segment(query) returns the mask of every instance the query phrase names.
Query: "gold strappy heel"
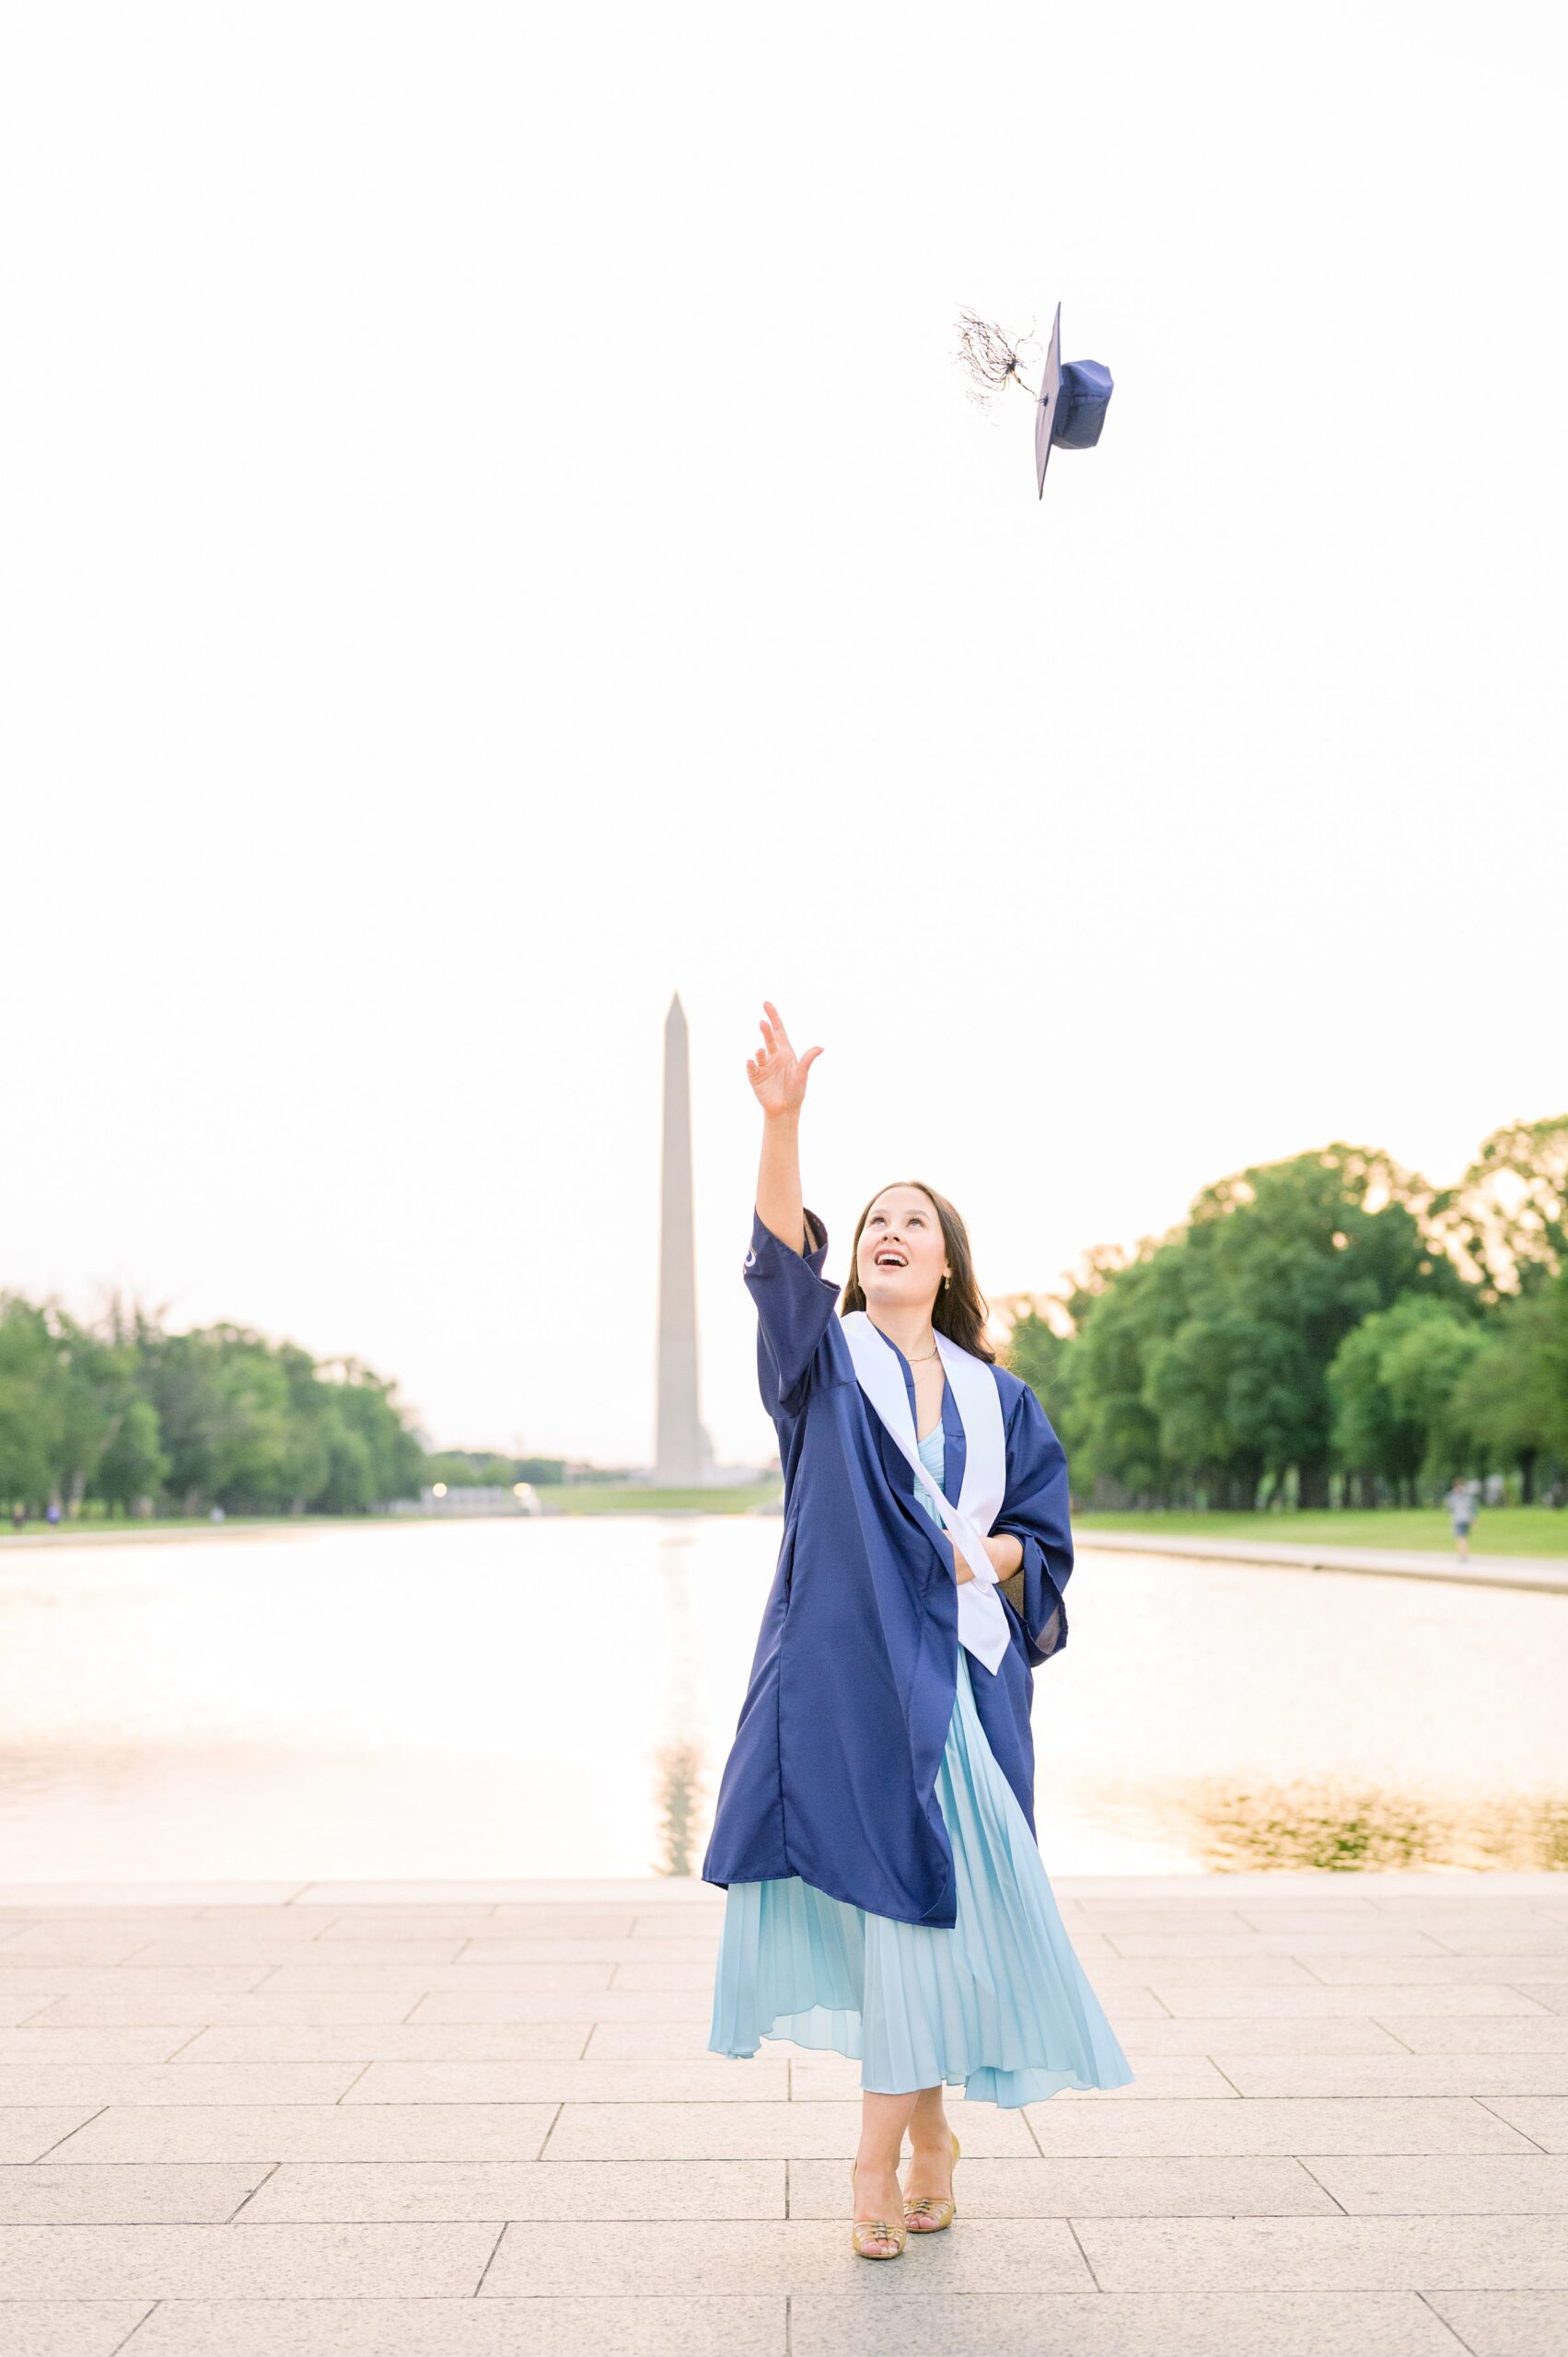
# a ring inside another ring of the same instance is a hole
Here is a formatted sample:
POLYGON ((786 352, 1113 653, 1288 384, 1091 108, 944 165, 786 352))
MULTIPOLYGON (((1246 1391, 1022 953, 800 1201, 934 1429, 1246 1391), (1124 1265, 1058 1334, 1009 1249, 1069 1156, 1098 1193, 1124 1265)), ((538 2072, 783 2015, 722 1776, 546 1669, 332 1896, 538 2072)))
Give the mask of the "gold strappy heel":
MULTIPOLYGON (((873 2260, 889 2258, 902 2255, 907 2242, 907 2229, 901 2222, 896 2226, 889 2222, 878 2220, 852 2220, 852 2244, 857 2256, 873 2260), (894 2243, 893 2250, 877 2250, 865 2247, 867 2241, 886 2241, 894 2243)), ((855 2164, 852 2163, 852 2210, 854 2198, 855 2164)))
MULTIPOLYGON (((956 2214, 956 2200, 949 2197, 924 2196, 912 2200, 906 2199, 904 2204, 904 2219, 915 2233, 931 2233, 943 2230, 950 2225, 956 2214)), ((955 2166, 961 2152, 957 2132, 950 2130, 953 2163, 955 2166)))

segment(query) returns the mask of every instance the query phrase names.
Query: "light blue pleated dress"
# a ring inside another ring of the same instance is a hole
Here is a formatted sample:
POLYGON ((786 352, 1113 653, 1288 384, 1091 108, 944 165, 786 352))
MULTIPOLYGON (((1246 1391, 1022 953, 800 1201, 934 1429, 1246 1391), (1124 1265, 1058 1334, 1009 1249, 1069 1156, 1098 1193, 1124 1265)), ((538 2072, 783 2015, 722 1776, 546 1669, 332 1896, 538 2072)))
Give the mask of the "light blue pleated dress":
MULTIPOLYGON (((709 2049, 732 2057, 753 2055, 764 2037, 836 2051, 861 2061, 864 2090, 897 2094, 944 2084, 962 2086, 967 2098, 1014 2108, 1070 2088, 1109 2088, 1128 2084, 1134 2075, 1073 1949, 1029 1825, 985 1737, 974 1702, 967 1652, 958 1644, 954 1707, 935 1787, 957 1868, 956 1922, 952 1929, 916 1925, 881 1917, 825 1895, 797 1876, 729 1885, 715 1978, 709 2049)), ((943 1472, 944 1437, 941 1424, 917 1446, 939 1487, 943 1472)), ((912 1494, 937 1519, 922 1485, 912 1494)))

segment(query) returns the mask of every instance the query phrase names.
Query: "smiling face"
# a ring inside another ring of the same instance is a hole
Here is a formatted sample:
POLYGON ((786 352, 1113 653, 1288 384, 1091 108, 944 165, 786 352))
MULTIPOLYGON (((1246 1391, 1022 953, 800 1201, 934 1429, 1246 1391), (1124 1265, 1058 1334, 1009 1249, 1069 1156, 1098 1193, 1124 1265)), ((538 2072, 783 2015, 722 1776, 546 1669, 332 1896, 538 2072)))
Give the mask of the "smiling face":
POLYGON ((931 1308, 949 1266, 941 1221, 930 1198, 920 1188, 896 1184, 876 1197, 865 1219, 856 1251, 856 1274, 868 1308, 878 1306, 931 1308))

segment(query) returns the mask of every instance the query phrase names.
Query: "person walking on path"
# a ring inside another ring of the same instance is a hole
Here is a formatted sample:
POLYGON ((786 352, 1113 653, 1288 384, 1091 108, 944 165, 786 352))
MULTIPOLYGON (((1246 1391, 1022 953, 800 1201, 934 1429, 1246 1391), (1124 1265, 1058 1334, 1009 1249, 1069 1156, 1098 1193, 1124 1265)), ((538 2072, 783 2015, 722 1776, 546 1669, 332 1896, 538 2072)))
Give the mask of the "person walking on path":
POLYGON ((916 1180, 884 1187, 860 1214, 843 1289, 824 1275, 827 1229, 803 1201, 797 1132, 815 1047, 797 1058, 776 1007, 765 1001, 761 1047, 746 1066, 764 1122, 746 1282, 757 1310, 759 1385, 778 1434, 784 1481, 784 1531, 745 1698, 723 1773, 702 1876, 726 1889, 708 2047, 723 2056, 752 2056, 764 2037, 836 2051, 861 2061, 862 2123, 852 2178, 852 2247, 868 2259, 900 2257, 909 2236, 950 2224, 959 2144, 944 2113, 944 2087, 1009 2108, 1072 2089, 1121 2087, 1134 2075, 1073 1950, 1034 1834, 1032 1673, 1064 1646, 1073 1552, 1064 1452, 1032 1389, 993 1360, 963 1221, 936 1190, 916 1180))
POLYGON ((1469 1562, 1469 1537, 1479 1511, 1475 1486, 1456 1474, 1445 1499, 1457 1547, 1458 1558, 1462 1562, 1469 1562))

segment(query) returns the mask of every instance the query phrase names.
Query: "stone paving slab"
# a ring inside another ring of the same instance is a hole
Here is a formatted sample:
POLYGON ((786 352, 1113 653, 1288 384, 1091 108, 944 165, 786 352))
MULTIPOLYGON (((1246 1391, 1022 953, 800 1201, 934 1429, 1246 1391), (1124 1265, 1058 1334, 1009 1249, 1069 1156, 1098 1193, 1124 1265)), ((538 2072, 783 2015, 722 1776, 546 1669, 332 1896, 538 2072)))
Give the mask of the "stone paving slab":
POLYGON ((1340 2156, 1316 2156, 1310 2165, 1314 2177, 1346 2213, 1368 2215, 1501 2215, 1556 2214, 1568 2223, 1568 2156, 1534 2154, 1527 2155, 1385 2156, 1365 2159, 1340 2156))
MULTIPOLYGON (((400 2024, 412 2010, 407 1997, 395 1990, 299 1994, 263 1989, 255 1993, 227 1994, 203 2001, 180 1995, 165 1996, 122 1984, 104 1990, 42 1999, 28 2014, 25 2026, 73 2025, 86 2026, 124 2025, 169 2026, 192 2037, 207 2025, 400 2024)), ((518 2017, 528 2018, 526 2007, 518 2017)))
MULTIPOLYGON (((655 2164, 668 2159, 853 2156, 861 2107, 854 2101, 800 2103, 574 2103, 562 2106, 551 2134, 546 2156, 552 2159, 633 2159, 655 2164)), ((966 2152, 1028 2154, 1037 2150, 1022 2110, 1000 2111, 990 2105, 949 2103, 948 2113, 966 2152)), ((1516 2142, 1498 2120, 1490 2125, 1497 2139, 1516 2142)), ((376 2117, 369 2109, 355 2116, 376 2117)))
POLYGON ((1363 2058, 1345 2056, 1260 2059, 1237 2057, 1222 2051, 1214 2056, 1214 2068, 1224 2073, 1240 2096, 1287 2097, 1355 2093, 1361 2095, 1452 2096, 1470 2094, 1483 2098, 1503 2094, 1568 2096, 1568 2052, 1538 2056, 1488 2053, 1411 2054, 1363 2058))
POLYGON ((1522 1973, 1541 1980, 1568 1983, 1568 1958, 1524 1949, 1514 1955, 1495 1954, 1486 1945, 1466 1954, 1455 1953, 1403 1958, 1392 1968, 1378 1959, 1354 1956, 1321 1956, 1314 1964, 1324 1983, 1344 1986, 1402 1980, 1419 1986, 1506 1983, 1516 1987, 1522 1973))
POLYGON ((1533 2014, 1544 2010, 1521 1990, 1492 1979, 1423 1984, 1308 1985, 1285 1988, 1219 1982, 1200 1986, 1172 1980, 1157 1967, 1150 1978, 1151 1991, 1173 2015, 1214 2018, 1227 2013, 1272 2015, 1277 2018, 1311 2018, 1338 2014, 1379 2015, 1421 2010, 1434 2013, 1487 2014, 1533 2014))
POLYGON ((1558 2016, 1491 2018, 1423 2016, 1388 2017, 1380 2026, 1411 2052, 1438 2054, 1464 2051, 1479 2055, 1568 2053, 1568 2019, 1558 2016))
MULTIPOLYGON (((687 2298, 677 2296, 606 2299, 588 2293, 567 2297, 476 2300, 267 2302, 168 2302, 157 2306, 125 2346, 125 2357, 785 2357, 788 2304, 784 2297, 687 2298)), ((1408 2357, 1428 2357, 1429 2345, 1411 2344, 1408 2357)), ((1454 2357, 1452 2335, 1443 2346, 1454 2357)))
POLYGON ((838 2301, 803 2295, 790 2302, 791 2357, 910 2357, 939 2350, 944 2357, 1462 2357, 1454 2336, 1431 2305, 1416 2293, 1115 2294, 1065 2295, 1043 2292, 1032 2299, 989 2296, 914 2298, 889 2293, 880 2301, 867 2294, 838 2301))
MULTIPOLYGON (((50 2156, 63 2161, 152 2162, 280 2160, 401 2160, 464 2157, 517 2159, 536 2157, 557 2111, 552 2106, 425 2106, 412 2107, 112 2107, 89 2116, 75 2133, 59 2137, 50 2156)), ((83 2121, 79 2112, 62 2116, 75 2123, 83 2121)))
POLYGON ((1074 2224, 1098 2286, 1109 2291, 1170 2289, 1568 2289, 1568 2219, 1551 2215, 1469 2217, 1448 2214, 1436 2218, 1365 2218, 1130 2220, 1084 2219, 1074 2224))
POLYGON ((74 2165, 42 2162, 0 2167, 0 2223, 109 2224, 225 2223, 269 2176, 273 2165, 258 2162, 239 2165, 74 2165))
POLYGON ((0 2065, 0 2106, 69 2104, 139 2106, 217 2104, 226 2106, 272 2104, 330 2105, 345 2096, 360 2074, 360 2066, 327 2062, 120 2064, 77 2061, 31 2061, 0 2065))
MULTIPOLYGON (((331 2060, 366 2063, 503 2063, 541 2058, 579 2060, 597 2026, 587 2017, 577 2021, 465 2025, 416 2022, 315 2024, 308 2021, 212 2027, 173 2034, 182 2039, 180 2061, 246 2062, 331 2060)), ((638 2060, 668 2060, 693 2065, 691 2026, 668 2024, 676 2042, 638 2060)), ((122 2035, 127 2033, 82 2031, 81 2037, 122 2035)), ((5 2033, 0 2032, 0 2055, 6 2054, 5 2033)))
MULTIPOLYGON (((27 2063, 156 2063, 165 2061, 193 2035, 188 2027, 172 2026, 40 2026, 36 2021, 23 2026, 0 2028, 0 2067, 27 2063)), ((330 2056, 313 2054, 308 2057, 209 2057, 204 2059, 271 2060, 275 2059, 331 2060, 330 2056)))
POLYGON ((1568 2153, 1568 2099, 1550 2097, 1539 2098, 1495 2096, 1484 2100, 1499 2119, 1510 2123, 1549 2153, 1568 2153))
POLYGON ((449 2024, 489 2023, 580 2018, 589 2010, 598 2022, 657 2020, 701 2024, 705 2033, 712 2013, 712 1991, 678 1992, 630 1991, 619 1989, 595 1990, 590 2008, 575 1988, 536 1991, 528 1995, 495 1991, 439 1990, 422 1996, 415 2006, 404 2010, 409 2020, 449 2024))
POLYGON ((1568 2293, 1546 2292, 1489 2293, 1438 2292, 1428 2295, 1434 2311, 1450 2325, 1472 2357, 1560 2357, 1568 2347, 1568 2293))
POLYGON ((342 2099, 351 2104, 605 2102, 617 2104, 679 2101, 784 2103, 789 2096, 789 2061, 757 2058, 731 2061, 716 2054, 689 2059, 637 2061, 535 2059, 518 2061, 373 2061, 357 2076, 342 2099))
POLYGON ((857 2064, 774 2040, 733 2064, 705 2048, 723 1895, 668 1881, 78 1886, 0 1890, 0 2343, 8 2357, 1562 2357, 1568 2345, 1568 1875, 1065 1876, 1053 1886, 1086 1969, 1134 2065, 1132 2084, 1005 2111, 949 2098, 964 2145, 957 2224, 881 2269, 855 2260, 848 2244, 848 2165, 859 2119, 857 2064))
MULTIPOLYGON (((592 2223, 508 2223, 485 2276, 481 2296, 537 2293, 566 2294, 586 2279, 602 2294, 785 2293, 858 2290, 858 2270, 865 2265, 854 2255, 843 2222, 755 2221, 745 2234, 717 2233, 706 2222, 626 2222, 610 2235, 592 2223)), ((1047 2281, 1055 2291, 1096 2288, 1074 2227, 1062 2218, 1005 2221, 966 2218, 966 2234, 933 2235, 918 2254, 923 2280, 950 2293, 1032 2291, 1047 2281)), ((850 2165, 843 2164, 846 2201, 850 2165)))
MULTIPOLYGON (((966 2148, 960 2160, 959 2189, 965 2217, 1014 2218, 1112 2216, 1201 2216, 1337 2214, 1336 2198, 1320 2180, 1323 2165, 1315 2161, 1310 2168, 1294 2157, 1135 2159, 975 2157, 966 2148)), ((841 2220, 843 2214, 843 2169, 839 2162, 792 2160, 788 2166, 790 2216, 841 2220)))
POLYGON ((254 2298, 283 2290, 294 2299, 394 2294, 408 2299, 475 2293, 496 2245, 496 2230, 489 2225, 256 2225, 238 2230, 226 2224, 0 2226, 0 2304, 9 2298, 122 2297, 254 2298))
POLYGON ((84 2301, 8 2302, 0 2319, 5 2330, 6 2357, 116 2357, 128 2337, 152 2311, 147 2301, 84 2301))
MULTIPOLYGON (((406 2222, 684 2220, 749 2222, 785 2217, 787 2165, 784 2161, 749 2161, 668 2163, 654 2170, 639 2164, 568 2162, 331 2165, 285 2165, 273 2171, 246 2207, 246 2222, 406 2222)), ((842 2200, 819 2214, 837 2217, 843 2212, 842 2200)))
POLYGON ((27 2163, 37 2160, 93 2116, 93 2107, 79 2105, 73 2107, 39 2107, 0 2110, 0 2164, 27 2163))
MULTIPOLYGON (((1236 2102, 1175 2101, 1121 2106, 1086 2096, 1069 2105, 1059 2098, 1026 2108, 1029 2125, 1047 2156, 1149 2155, 1384 2154, 1522 2152, 1543 2148, 1531 2135, 1510 2127, 1495 2108, 1472 2098, 1249 2098, 1236 2102)), ((1512 2112, 1527 2107, 1527 2099, 1500 2099, 1512 2112)))

